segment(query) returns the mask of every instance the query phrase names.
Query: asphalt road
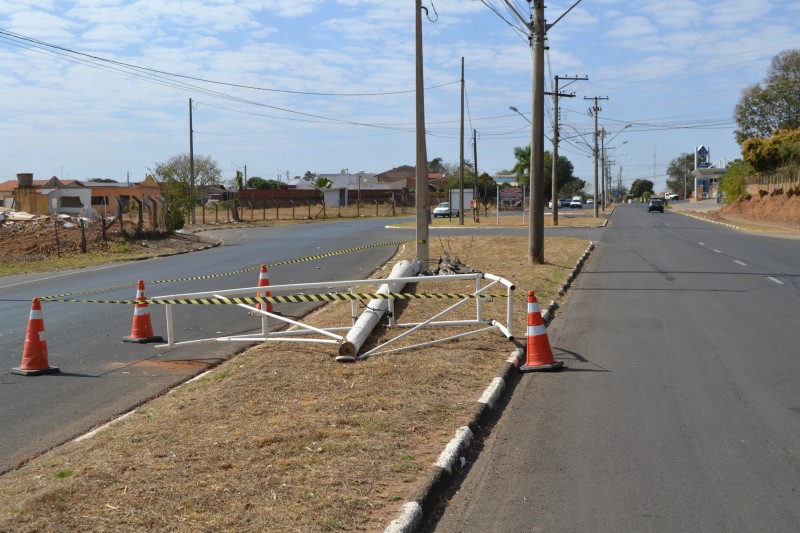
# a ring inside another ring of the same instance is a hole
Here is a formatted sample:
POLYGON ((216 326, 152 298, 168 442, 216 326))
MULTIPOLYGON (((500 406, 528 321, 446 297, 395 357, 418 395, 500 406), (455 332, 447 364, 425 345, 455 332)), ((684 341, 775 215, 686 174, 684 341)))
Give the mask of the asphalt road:
POLYGON ((747 234, 673 213, 648 213, 642 205, 620 206, 547 333, 556 359, 565 361, 568 371, 525 375, 460 486, 455 489, 437 524, 428 524, 428 530, 447 532, 551 532, 800 531, 800 361, 796 344, 800 301, 800 241, 747 234))
MULTIPOLYGON (((120 340, 131 333, 132 313, 131 306, 48 302, 42 304, 50 365, 60 367, 60 374, 31 377, 10 374, 10 369, 20 365, 32 297, 86 292, 123 285, 127 287, 72 297, 83 299, 130 300, 136 296, 135 281, 145 279, 147 297, 172 294, 255 286, 258 280, 258 270, 237 275, 205 278, 209 276, 376 243, 414 239, 414 229, 385 229, 386 220, 365 220, 264 228, 247 228, 209 232, 209 236, 224 240, 224 246, 190 254, 74 271, 0 278, 0 474, 18 463, 77 436, 125 412, 243 349, 242 344, 205 344, 156 353, 152 346, 124 343, 120 340), (200 279, 170 283, 153 282, 185 278, 200 279)), ((385 246, 312 261, 270 268, 270 283, 278 284, 364 278, 394 254, 396 246, 385 246)), ((244 310, 230 306, 176 306, 174 313, 177 341, 256 332, 260 330, 260 320, 243 316, 244 310)), ((430 257, 442 257, 448 235, 526 235, 528 231, 487 227, 474 229, 430 230, 430 257)), ((149 308, 155 335, 166 336, 165 311, 153 305, 149 308)), ((595 239, 600 230, 566 228, 555 230, 558 234, 595 239)), ((275 308, 288 316, 301 316, 313 306, 300 304, 275 308)))

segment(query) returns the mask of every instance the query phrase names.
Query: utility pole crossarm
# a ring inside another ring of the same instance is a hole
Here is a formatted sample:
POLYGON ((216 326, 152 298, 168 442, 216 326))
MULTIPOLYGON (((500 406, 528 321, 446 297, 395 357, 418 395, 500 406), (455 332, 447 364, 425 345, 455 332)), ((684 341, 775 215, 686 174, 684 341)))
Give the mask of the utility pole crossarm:
POLYGON ((533 32, 533 24, 529 21, 525 20, 522 16, 517 10, 514 5, 509 2, 508 0, 504 0, 504 2, 508 8, 521 22, 530 32, 533 32))

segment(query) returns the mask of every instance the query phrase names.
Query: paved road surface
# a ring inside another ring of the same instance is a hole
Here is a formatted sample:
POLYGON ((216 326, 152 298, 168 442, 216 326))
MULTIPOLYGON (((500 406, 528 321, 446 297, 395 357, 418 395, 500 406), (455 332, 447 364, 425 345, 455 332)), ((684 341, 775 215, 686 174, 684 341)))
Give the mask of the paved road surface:
POLYGON ((556 359, 564 360, 570 369, 556 374, 526 374, 463 482, 432 529, 443 532, 551 532, 800 531, 800 358, 797 346, 800 303, 800 242, 746 234, 669 212, 648 214, 640 204, 617 208, 610 225, 548 332, 556 359))

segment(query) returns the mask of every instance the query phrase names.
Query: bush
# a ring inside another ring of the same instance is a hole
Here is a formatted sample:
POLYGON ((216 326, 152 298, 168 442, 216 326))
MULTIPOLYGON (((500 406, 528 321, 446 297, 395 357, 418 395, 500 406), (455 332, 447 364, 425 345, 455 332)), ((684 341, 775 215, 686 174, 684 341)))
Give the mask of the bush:
POLYGON ((782 188, 776 188, 778 189, 773 189, 773 190, 770 194, 771 197, 773 197, 784 194, 784 192, 782 188))
POLYGON ((751 176, 755 173, 751 166, 743 160, 739 159, 730 164, 726 173, 721 180, 720 189, 726 199, 727 203, 732 203, 746 194, 746 187, 745 178, 751 176))

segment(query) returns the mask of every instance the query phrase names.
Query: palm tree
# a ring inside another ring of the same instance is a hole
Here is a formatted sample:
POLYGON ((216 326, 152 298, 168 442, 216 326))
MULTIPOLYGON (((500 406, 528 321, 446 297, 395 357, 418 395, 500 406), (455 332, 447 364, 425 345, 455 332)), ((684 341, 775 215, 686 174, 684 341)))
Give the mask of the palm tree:
POLYGON ((529 184, 530 158, 531 151, 529 145, 527 146, 514 148, 514 154, 516 162, 512 170, 517 176, 520 185, 526 186, 529 184))

